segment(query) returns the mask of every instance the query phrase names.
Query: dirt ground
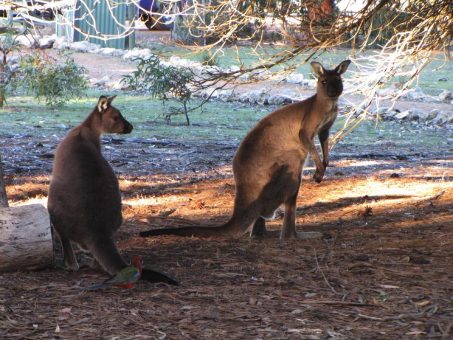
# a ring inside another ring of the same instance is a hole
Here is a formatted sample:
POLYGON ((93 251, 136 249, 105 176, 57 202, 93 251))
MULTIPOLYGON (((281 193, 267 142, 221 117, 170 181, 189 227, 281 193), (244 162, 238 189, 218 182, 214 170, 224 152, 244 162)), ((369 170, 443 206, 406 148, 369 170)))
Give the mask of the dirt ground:
MULTIPOLYGON (((245 236, 235 239, 166 236, 142 239, 137 233, 152 228, 175 226, 220 224, 228 219, 234 196, 234 183, 230 164, 235 145, 220 145, 211 149, 203 145, 179 145, 173 142, 172 146, 180 155, 180 163, 194 159, 192 171, 171 172, 168 168, 146 173, 142 159, 120 164, 114 153, 108 156, 119 176, 123 199, 124 224, 117 235, 118 245, 125 256, 143 255, 146 266, 169 274, 181 283, 177 287, 140 281, 131 291, 114 288, 101 291, 83 292, 78 287, 105 280, 105 275, 87 266, 74 274, 54 267, 34 272, 0 273, 0 338, 17 339, 56 338, 165 339, 350 339, 453 338, 453 194, 452 149, 403 149, 391 157, 370 157, 370 148, 343 155, 336 148, 324 181, 318 185, 311 178, 314 169, 307 167, 298 200, 297 222, 298 230, 323 232, 322 239, 278 241, 278 233, 282 223, 281 214, 267 224, 271 234, 261 239, 245 236), (193 156, 192 151, 205 154, 203 159, 193 156), (216 157, 222 149, 225 156, 216 157)), ((46 200, 51 159, 43 157, 38 167, 26 174, 16 171, 23 165, 19 162, 5 168, 10 202, 17 203, 32 199, 46 200)), ((123 153, 126 146, 113 140, 116 149, 123 153)), ((31 142, 21 147, 30 149, 31 142)))

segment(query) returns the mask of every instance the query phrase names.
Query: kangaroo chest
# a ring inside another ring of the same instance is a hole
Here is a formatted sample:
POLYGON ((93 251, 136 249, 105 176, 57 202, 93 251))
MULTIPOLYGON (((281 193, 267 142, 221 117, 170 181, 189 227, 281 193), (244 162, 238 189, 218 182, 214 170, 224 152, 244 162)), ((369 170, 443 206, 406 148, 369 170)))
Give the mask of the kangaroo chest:
POLYGON ((325 127, 331 128, 330 127, 337 117, 338 109, 337 105, 335 102, 330 109, 326 111, 319 123, 316 129, 316 133, 323 129, 325 127))

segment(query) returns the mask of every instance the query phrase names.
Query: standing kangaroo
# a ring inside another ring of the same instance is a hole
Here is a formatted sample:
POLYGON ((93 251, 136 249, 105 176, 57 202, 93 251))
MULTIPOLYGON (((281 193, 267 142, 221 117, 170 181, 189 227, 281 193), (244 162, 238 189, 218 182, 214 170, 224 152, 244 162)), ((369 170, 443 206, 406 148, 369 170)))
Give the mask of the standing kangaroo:
MULTIPOLYGON (((58 146, 56 151, 48 197, 48 209, 52 223, 59 235, 63 248, 65 266, 70 270, 77 271, 79 266, 70 241, 78 243, 81 247, 90 251, 97 262, 112 276, 129 265, 121 257, 113 239, 113 235, 122 223, 121 198, 118 181, 111 167, 102 155, 101 150, 100 136, 104 133, 113 133, 126 134, 131 132, 133 127, 111 103, 115 97, 100 96, 97 105, 83 123, 72 129, 58 146)), ((174 284, 174 281, 162 274, 148 269, 144 277, 150 281, 163 281, 174 284)))
POLYGON ((329 131, 337 116, 337 102, 343 88, 341 76, 347 69, 351 61, 345 60, 332 70, 327 70, 318 62, 311 62, 312 71, 317 77, 317 93, 308 99, 282 107, 262 119, 247 135, 242 142, 233 160, 233 169, 236 186, 236 193, 232 217, 225 225, 214 227, 190 227, 155 229, 140 233, 141 236, 151 236, 163 234, 209 236, 220 234, 234 235, 241 234, 253 224, 251 235, 261 235, 265 233, 265 217, 270 217, 280 205, 284 204, 285 213, 280 238, 298 237, 295 226, 296 210, 296 201, 301 181, 301 174, 306 157, 309 153, 317 166, 314 176, 316 182, 321 182, 328 163, 328 141, 329 131), (312 139, 318 134, 322 149, 323 160, 322 163, 312 139))

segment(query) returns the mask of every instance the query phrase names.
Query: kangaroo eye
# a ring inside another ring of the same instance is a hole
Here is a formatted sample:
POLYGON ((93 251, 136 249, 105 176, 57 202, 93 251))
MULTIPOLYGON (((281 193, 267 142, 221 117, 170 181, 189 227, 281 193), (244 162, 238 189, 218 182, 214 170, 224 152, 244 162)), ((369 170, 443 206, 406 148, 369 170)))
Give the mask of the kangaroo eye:
POLYGON ((325 84, 326 86, 327 82, 326 80, 322 80, 321 82, 324 86, 325 84))

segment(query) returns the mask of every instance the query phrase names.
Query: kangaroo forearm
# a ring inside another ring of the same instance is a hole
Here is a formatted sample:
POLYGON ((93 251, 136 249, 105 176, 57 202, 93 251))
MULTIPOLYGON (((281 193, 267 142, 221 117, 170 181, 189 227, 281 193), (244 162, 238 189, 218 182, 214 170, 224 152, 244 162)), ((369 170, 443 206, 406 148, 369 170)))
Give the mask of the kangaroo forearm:
POLYGON ((301 141, 303 146, 308 152, 312 158, 316 165, 317 169, 321 169, 323 168, 321 160, 315 145, 314 145, 313 141, 305 137, 301 136, 301 141))

